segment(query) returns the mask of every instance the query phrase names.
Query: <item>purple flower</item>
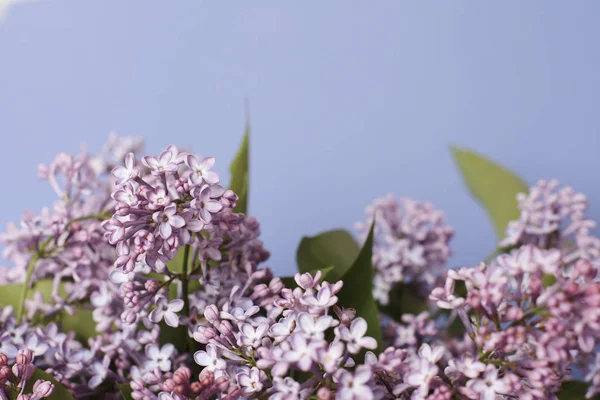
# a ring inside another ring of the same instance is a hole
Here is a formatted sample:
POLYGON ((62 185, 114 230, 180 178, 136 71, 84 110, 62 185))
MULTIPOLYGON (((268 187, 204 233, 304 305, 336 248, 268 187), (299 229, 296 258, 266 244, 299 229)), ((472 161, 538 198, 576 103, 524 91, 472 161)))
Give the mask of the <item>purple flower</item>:
POLYGON ((201 160, 192 155, 188 155, 185 161, 187 165, 191 170, 191 173, 189 179, 192 185, 199 185, 204 182, 208 184, 216 184, 219 180, 219 176, 214 172, 209 170, 214 166, 215 162, 215 157, 206 157, 201 160))
POLYGON ((154 213, 153 216, 154 221, 158 223, 158 227, 160 235, 165 239, 167 239, 171 236, 173 231, 172 228, 182 228, 185 224, 185 220, 180 216, 175 214, 177 210, 175 204, 172 204, 164 209, 161 213, 160 211, 154 213))
POLYGON ((171 362, 170 358, 174 351, 175 351, 175 347, 171 344, 166 344, 160 349, 155 344, 151 344, 146 347, 145 354, 148 359, 144 366, 146 369, 151 370, 158 367, 161 371, 166 372, 171 369, 171 362))
POLYGON ((155 302, 156 308, 150 312, 149 317, 150 321, 155 323, 159 323, 163 318, 166 324, 172 327, 179 327, 179 318, 176 312, 180 312, 184 306, 184 301, 180 299, 176 299, 169 302, 166 298, 162 296, 158 296, 155 302))
POLYGON ((112 174, 116 179, 115 185, 121 186, 137 176, 138 174, 137 168, 135 166, 135 157, 133 153, 128 153, 125 158, 125 166, 117 166, 113 169, 112 174))
POLYGON ((206 351, 197 351, 194 355, 194 359, 197 364, 205 367, 205 370, 212 371, 225 369, 227 363, 223 359, 219 357, 216 348, 213 344, 208 344, 206 347, 206 351))
POLYGON ((178 167, 173 158, 173 155, 171 151, 163 151, 158 158, 150 156, 143 157, 141 162, 151 170, 152 174, 157 175, 163 174, 166 172, 172 172, 177 171, 178 167))
POLYGON ((374 399, 373 390, 369 387, 368 383, 371 378, 372 374, 370 367, 362 365, 357 367, 354 373, 347 371, 342 372, 339 378, 336 399, 345 400, 369 400, 374 399))
POLYGON ((360 317, 353 320, 349 329, 347 327, 343 326, 336 328, 338 335, 341 339, 347 342, 347 346, 350 353, 355 354, 359 352, 363 348, 372 350, 378 347, 375 339, 371 337, 365 336, 367 329, 367 322, 362 318, 360 317))

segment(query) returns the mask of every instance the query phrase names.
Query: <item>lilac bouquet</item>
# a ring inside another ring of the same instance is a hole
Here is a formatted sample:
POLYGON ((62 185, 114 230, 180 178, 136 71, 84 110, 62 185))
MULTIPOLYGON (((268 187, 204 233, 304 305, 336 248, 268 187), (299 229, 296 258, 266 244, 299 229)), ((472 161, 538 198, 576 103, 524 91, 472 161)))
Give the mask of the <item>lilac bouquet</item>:
POLYGON ((292 277, 276 277, 263 265, 270 255, 261 242, 259 221, 248 215, 249 132, 231 166, 231 186, 223 188, 212 157, 202 157, 171 145, 156 156, 143 155, 142 139, 111 137, 101 154, 60 154, 48 165, 39 165, 38 177, 47 180, 59 199, 38 215, 26 214, 2 236, 5 257, 14 267, 0 270, 0 400, 75 399, 195 400, 206 399, 415 399, 563 399, 594 398, 600 391, 600 278, 600 240, 589 232, 596 224, 586 217, 586 197, 553 181, 541 181, 530 189, 511 172, 472 152, 454 148, 453 153, 468 186, 489 213, 499 236, 499 246, 485 262, 453 270, 447 264, 453 231, 441 213, 430 204, 390 196, 373 201, 355 235, 336 229, 302 240, 297 251, 298 273, 292 277))

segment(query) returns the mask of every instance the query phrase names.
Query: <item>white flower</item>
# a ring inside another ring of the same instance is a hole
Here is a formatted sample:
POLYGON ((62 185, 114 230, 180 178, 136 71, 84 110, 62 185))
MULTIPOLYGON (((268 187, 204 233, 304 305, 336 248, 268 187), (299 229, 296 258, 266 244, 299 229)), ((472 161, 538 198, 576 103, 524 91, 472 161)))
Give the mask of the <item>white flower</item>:
POLYGON ((158 367, 161 371, 166 372, 170 370, 171 366, 171 362, 170 358, 176 348, 171 344, 166 344, 159 350, 158 346, 152 344, 147 346, 145 352, 148 359, 144 365, 145 369, 153 369, 158 367))
POLYGON ((166 324, 172 327, 179 327, 179 318, 176 313, 182 310, 184 306, 184 301, 180 299, 176 299, 170 302, 166 298, 162 296, 158 296, 156 300, 156 308, 150 312, 149 317, 150 321, 157 323, 161 321, 164 318, 166 324))
POLYGON ((497 395, 504 393, 509 389, 502 379, 498 377, 498 369, 492 365, 488 365, 485 374, 481 379, 467 381, 467 386, 479 394, 481 400, 495 400, 497 395))
POLYGON ((349 329, 343 325, 336 329, 338 337, 347 342, 348 351, 353 354, 358 353, 363 347, 372 350, 378 347, 375 339, 371 337, 365 336, 367 329, 367 322, 362 318, 360 317, 353 320, 349 329))
POLYGON ((219 357, 215 346, 209 343, 206 347, 206 351, 197 351, 194 355, 194 359, 198 365, 207 367, 205 369, 209 371, 222 370, 226 368, 226 361, 219 357))
POLYGON ((319 317, 315 319, 313 316, 307 313, 301 313, 298 318, 298 325, 302 330, 309 338, 318 339, 324 339, 324 332, 335 322, 331 316, 325 315, 319 317))
POLYGON ((371 377, 372 373, 370 367, 365 365, 359 365, 353 373, 344 370, 341 374, 338 384, 338 391, 336 395, 336 399, 343 400, 370 400, 374 398, 372 389, 367 384, 371 377))
POLYGON ((110 361, 111 361, 109 356, 104 356, 102 363, 97 361, 92 364, 91 368, 93 375, 89 381, 88 384, 91 388, 95 388, 101 384, 105 380, 109 370, 110 361))

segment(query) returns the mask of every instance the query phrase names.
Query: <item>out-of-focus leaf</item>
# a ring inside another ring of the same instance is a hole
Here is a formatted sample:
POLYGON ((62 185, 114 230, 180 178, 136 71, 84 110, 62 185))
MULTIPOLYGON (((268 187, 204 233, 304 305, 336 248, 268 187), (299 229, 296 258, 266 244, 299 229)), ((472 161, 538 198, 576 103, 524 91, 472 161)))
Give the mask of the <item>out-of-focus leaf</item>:
MULTIPOLYGON (((585 396, 589 385, 584 382, 571 380, 573 381, 564 381, 561 386, 561 391, 556 394, 560 400, 582 400, 586 398, 585 396)), ((591 400, 599 400, 600 396, 594 396, 591 400)))
POLYGON ((542 283, 545 288, 549 287, 553 285, 557 282, 557 279, 555 275, 546 273, 542 277, 542 283))
POLYGON ((248 210, 249 177, 249 147, 250 125, 247 123, 242 143, 235 157, 232 161, 230 166, 231 180, 230 189, 236 193, 239 197, 234 210, 235 212, 247 214, 248 210))
MULTIPOLYGON (((377 353, 381 350, 381 344, 382 337, 377 305, 372 295, 373 279, 372 257, 373 237, 373 231, 374 225, 372 225, 366 240, 358 255, 350 268, 343 277, 344 285, 342 289, 338 294, 339 301, 338 304, 345 308, 355 308, 357 316, 365 319, 368 325, 368 329, 366 335, 375 338, 378 344, 377 353)), ((365 350, 357 358, 358 363, 363 361, 365 350)))
POLYGON ((493 222, 498 239, 504 238, 507 226, 510 221, 518 219, 519 215, 516 197, 517 193, 527 193, 528 187, 526 183, 513 173, 488 159, 474 152, 464 149, 453 147, 452 153, 467 185, 473 194, 481 203, 491 218, 493 222))
POLYGON ((160 321, 160 325, 159 342, 161 346, 170 343, 174 345, 178 352, 183 354, 190 353, 189 349, 190 343, 187 326, 183 325, 179 325, 176 329, 167 325, 164 321, 160 321))
POLYGON ((74 400, 74 398, 69 391, 52 376, 45 372, 40 369, 36 369, 31 378, 27 382, 25 388, 25 393, 31 393, 33 390, 33 386, 37 380, 42 380, 51 382, 54 386, 54 390, 51 396, 44 398, 50 400, 74 400))
POLYGON ((331 282, 335 282, 341 279, 347 272, 353 264, 359 253, 359 248, 352 236, 346 231, 341 229, 329 231, 310 237, 303 237, 297 251, 297 261, 299 272, 303 273, 308 272, 314 273, 318 270, 324 270, 325 268, 334 267, 327 274, 327 281, 331 282))
MULTIPOLYGON (((167 268, 172 272, 181 274, 183 271, 184 257, 185 249, 185 245, 184 247, 179 248, 174 258, 167 262, 167 268)), ((191 269, 192 258, 191 255, 188 259, 188 266, 187 271, 189 272, 191 269)))
POLYGON ((117 385, 120 392, 123 400, 132 400, 132 392, 131 386, 127 383, 121 383, 117 385))
POLYGON ((401 322, 402 315, 407 314, 418 314, 429 309, 425 299, 420 296, 419 295, 412 286, 399 283, 394 286, 389 295, 389 303, 386 305, 379 305, 379 310, 398 322, 401 322))
MULTIPOLYGON (((72 331, 76 333, 76 338, 85 343, 89 338, 98 335, 95 329, 96 325, 92 316, 92 311, 81 307, 74 307, 74 315, 69 315, 66 311, 62 311, 58 316, 58 322, 61 324, 64 331, 68 332, 72 331)), ((0 306, 4 307, 7 306, 17 307, 19 296, 23 289, 24 284, 10 284, 0 286, 0 306)), ((44 301, 49 302, 51 299, 53 284, 53 280, 45 279, 34 282, 33 286, 28 290, 27 299, 32 299, 37 291, 43 295, 44 301)), ((61 284, 58 290, 58 294, 62 296, 67 295, 61 284)))

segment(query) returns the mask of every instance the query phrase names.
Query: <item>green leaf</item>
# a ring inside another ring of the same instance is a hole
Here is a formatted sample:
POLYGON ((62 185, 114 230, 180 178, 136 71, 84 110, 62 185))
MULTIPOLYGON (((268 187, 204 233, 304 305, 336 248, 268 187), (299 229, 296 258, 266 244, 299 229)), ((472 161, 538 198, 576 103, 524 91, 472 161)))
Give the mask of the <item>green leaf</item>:
POLYGON ((33 390, 33 386, 37 380, 41 380, 50 381, 54 386, 54 390, 51 396, 44 398, 50 400, 74 400, 74 398, 69 391, 52 376, 49 374, 37 368, 32 376, 27 382, 25 389, 25 393, 31 393, 33 390))
MULTIPOLYGON (((585 399, 585 395, 589 386, 586 382, 577 381, 571 380, 573 381, 564 381, 561 386, 561 391, 556 394, 559 400, 572 400, 585 399)), ((595 399, 597 400, 600 396, 595 396, 591 399, 595 399)))
POLYGON ((528 187, 526 183, 510 171, 474 152, 468 150, 452 147, 452 153, 467 185, 473 194, 481 203, 491 218, 493 222, 498 239, 504 238, 507 226, 510 221, 518 219, 519 215, 516 197, 517 193, 528 193, 528 187))
MULTIPOLYGON (((89 337, 94 337, 98 334, 95 330, 96 324, 93 319, 92 311, 81 307, 74 307, 74 315, 69 315, 66 311, 62 311, 58 316, 58 320, 62 325, 64 331, 68 332, 72 331, 76 333, 76 338, 86 344, 89 337)), ((24 284, 10 284, 0 286, 0 307, 11 306, 15 309, 18 305, 20 293, 23 293, 24 284)), ((32 299, 36 292, 40 292, 44 297, 44 301, 49 302, 51 299, 53 284, 53 280, 45 279, 34 282, 32 288, 27 291, 27 299, 32 299)), ((61 284, 58 290, 58 294, 64 296, 66 294, 61 284)))
POLYGON ((124 400, 132 400, 132 393, 133 391, 128 383, 121 383, 117 384, 120 394, 121 392, 122 398, 124 400))
POLYGON ((243 140, 237 153, 230 166, 231 180, 230 189, 236 193, 239 197, 233 212, 248 214, 249 174, 249 146, 250 126, 248 122, 247 122, 243 140))
MULTIPOLYGON (((364 318, 368 325, 367 336, 374 337, 378 344, 377 352, 381 351, 382 339, 381 330, 377 305, 372 295, 373 277, 372 258, 373 236, 374 223, 373 223, 366 240, 358 255, 350 268, 344 276, 344 284, 341 290, 337 295, 339 299, 338 303, 341 307, 348 308, 354 308, 358 316, 364 318)), ((363 362, 365 350, 357 358, 357 362, 363 362)))
POLYGON ((546 273, 542 277, 542 282, 544 289, 553 285, 557 282, 557 277, 556 279, 555 275, 546 273))
POLYGON ((302 273, 309 272, 313 273, 317 270, 333 267, 327 274, 327 280, 330 282, 335 282, 341 279, 352 266, 359 253, 359 248, 351 234, 344 230, 339 229, 325 232, 312 237, 303 237, 297 251, 296 257, 299 271, 302 273))
POLYGON ((417 315, 422 312, 429 310, 426 300, 423 298, 416 292, 414 287, 403 283, 399 283, 394 286, 389 295, 389 301, 387 305, 379 305, 379 310, 398 322, 401 322, 402 315, 407 314, 412 314, 417 315))

